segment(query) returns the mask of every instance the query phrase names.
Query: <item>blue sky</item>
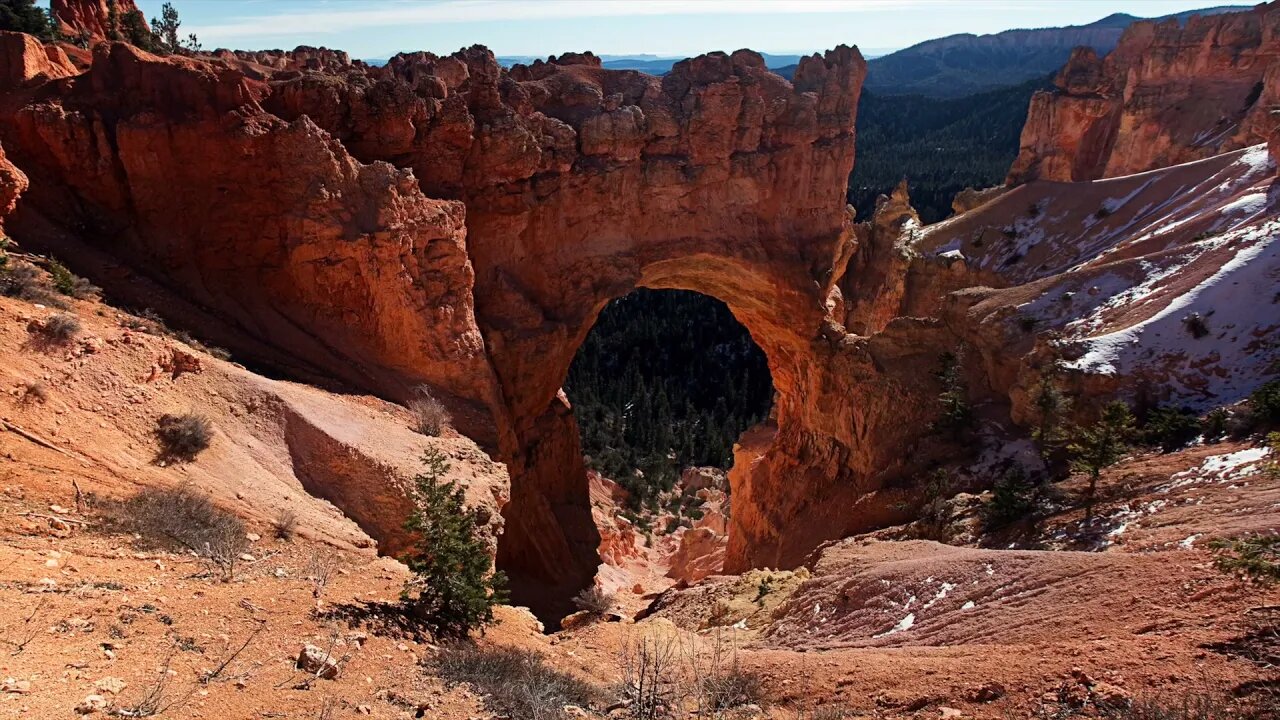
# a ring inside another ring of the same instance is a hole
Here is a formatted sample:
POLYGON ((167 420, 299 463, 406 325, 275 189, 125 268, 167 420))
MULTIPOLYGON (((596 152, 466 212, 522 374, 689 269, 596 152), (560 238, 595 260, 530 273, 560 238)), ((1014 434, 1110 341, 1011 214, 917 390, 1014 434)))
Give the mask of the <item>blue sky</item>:
MULTIPOLYGON (((445 53, 476 43, 487 45, 498 55, 544 55, 589 49, 599 54, 652 54, 685 56, 713 50, 731 51, 743 47, 774 53, 814 52, 842 43, 857 44, 868 53, 904 47, 930 38, 962 32, 989 33, 1011 28, 1083 24, 1118 11, 1141 16, 1156 16, 1216 4, 1209 0, 800 0, 173 0, 183 20, 183 32, 197 32, 205 48, 230 47, 249 49, 290 48, 303 43, 346 49, 356 57, 376 58, 414 49, 445 53)), ((136 0, 148 18, 158 15, 163 0, 136 0)))

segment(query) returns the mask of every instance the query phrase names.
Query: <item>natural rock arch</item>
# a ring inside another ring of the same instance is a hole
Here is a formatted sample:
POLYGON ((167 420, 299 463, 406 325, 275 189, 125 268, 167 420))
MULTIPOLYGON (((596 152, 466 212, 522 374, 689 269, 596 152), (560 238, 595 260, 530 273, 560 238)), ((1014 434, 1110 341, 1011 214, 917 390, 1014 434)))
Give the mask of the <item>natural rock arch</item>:
MULTIPOLYGON (((458 426, 507 462, 513 485, 497 562, 514 577, 515 599, 552 615, 593 576, 598 560, 576 427, 559 389, 574 353, 604 304, 639 287, 695 290, 725 302, 767 354, 777 391, 777 430, 768 448, 746 448, 736 460, 728 569, 796 565, 821 542, 899 518, 879 489, 906 467, 929 412, 929 372, 948 335, 941 321, 902 319, 867 327, 868 337, 846 334, 844 294, 878 293, 844 277, 893 260, 890 249, 858 244, 843 194, 854 156, 854 119, 865 64, 855 49, 844 47, 802 60, 791 81, 769 71, 755 52, 715 53, 678 63, 664 78, 606 69, 589 53, 503 70, 483 47, 442 58, 423 53, 394 57, 385 68, 371 68, 324 50, 159 59, 118 42, 96 45, 89 70, 58 80, 42 47, 10 32, 0 42, 21 59, 1 79, 0 139, 31 182, 12 224, 16 235, 81 263, 106 254, 171 292, 166 309, 192 314, 211 340, 304 376, 331 377, 391 397, 406 399, 417 384, 428 383, 452 405, 458 426)), ((136 282, 107 275, 94 278, 137 305, 136 282)))

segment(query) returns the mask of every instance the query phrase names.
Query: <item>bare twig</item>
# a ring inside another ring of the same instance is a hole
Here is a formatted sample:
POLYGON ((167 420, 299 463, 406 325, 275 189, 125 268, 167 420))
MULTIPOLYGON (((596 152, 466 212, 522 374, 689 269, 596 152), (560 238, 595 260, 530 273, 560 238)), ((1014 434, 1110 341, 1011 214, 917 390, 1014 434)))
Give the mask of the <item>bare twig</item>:
POLYGON ((245 640, 241 646, 224 660, 214 669, 204 675, 201 679, 201 684, 208 684, 212 682, 241 654, 263 629, 267 622, 263 620, 259 620, 257 625, 245 640))

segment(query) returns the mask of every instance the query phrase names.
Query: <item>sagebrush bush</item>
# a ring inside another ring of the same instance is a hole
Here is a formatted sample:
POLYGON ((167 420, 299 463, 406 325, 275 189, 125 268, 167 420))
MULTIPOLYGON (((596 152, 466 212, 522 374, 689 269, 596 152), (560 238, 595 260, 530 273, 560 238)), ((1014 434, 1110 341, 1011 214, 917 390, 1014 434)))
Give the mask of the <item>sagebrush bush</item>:
POLYGON ((1106 720, 1274 720, 1280 716, 1280 698, 1269 696, 1254 698, 1235 699, 1224 693, 1220 695, 1194 690, 1189 690, 1180 694, 1165 696, 1138 698, 1119 707, 1098 706, 1096 717, 1106 720))
POLYGON ((146 544, 174 549, 187 550, 208 561, 220 571, 224 579, 232 579, 236 563, 248 544, 245 525, 237 516, 217 506, 204 495, 186 486, 173 488, 147 488, 119 504, 113 513, 115 521, 141 537, 146 544))
POLYGON ((45 280, 38 268, 27 262, 11 262, 0 268, 0 294, 29 302, 42 304, 58 308, 65 308, 67 304, 57 296, 45 280))
POLYGON ((420 386, 415 392, 415 397, 408 402, 408 407, 414 419, 414 429, 425 436, 438 437, 450 421, 449 413, 445 407, 431 392, 426 386, 420 386))
POLYGON ((275 538, 288 541, 295 535, 298 521, 296 512, 290 508, 281 508, 277 513, 273 522, 273 527, 275 538))
POLYGON ((82 325, 79 319, 73 315, 65 313, 61 313, 50 317, 40 328, 41 335, 49 344, 62 345, 70 343, 82 331, 82 325))
POLYGON ((616 599, 614 595, 605 591, 597 585, 593 584, 577 594, 572 600, 574 605, 580 610, 600 615, 611 612, 616 606, 616 599))
POLYGON ((480 694, 491 711, 522 720, 550 720, 565 717, 564 706, 588 707, 599 695, 599 691, 592 685, 574 676, 551 667, 539 653, 514 648, 480 647, 467 642, 443 646, 434 660, 439 676, 452 683, 467 683, 480 694))
POLYGON ((193 413, 165 414, 159 419, 155 433, 161 447, 160 459, 164 461, 191 461, 211 444, 213 432, 212 422, 205 416, 193 413))
POLYGON ((734 663, 718 672, 713 672, 700 679, 699 686, 702 696, 711 710, 716 711, 738 708, 752 704, 761 704, 763 697, 761 677, 757 674, 734 663))

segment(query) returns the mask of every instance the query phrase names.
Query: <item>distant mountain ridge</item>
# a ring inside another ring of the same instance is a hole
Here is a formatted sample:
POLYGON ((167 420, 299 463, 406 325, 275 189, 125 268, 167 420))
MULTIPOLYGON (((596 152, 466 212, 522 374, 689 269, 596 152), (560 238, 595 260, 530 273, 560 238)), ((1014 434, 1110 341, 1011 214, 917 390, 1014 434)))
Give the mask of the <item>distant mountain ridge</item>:
MULTIPOLYGON (((623 55, 607 55, 599 55, 605 69, 626 70, 634 70, 654 75, 662 75, 670 71, 674 64, 686 58, 686 56, 663 56, 651 54, 623 55)), ((769 69, 796 65, 803 56, 794 54, 777 55, 766 53, 760 53, 769 69)), ((506 68, 516 64, 530 64, 537 60, 547 60, 542 56, 498 56, 497 61, 506 68)))
MULTIPOLYGON (((869 61, 869 69, 865 87, 878 93, 900 95, 917 94, 938 97, 958 97, 1027 81, 1057 70, 1065 63, 1074 47, 1083 45, 1093 47, 1101 56, 1114 48, 1125 28, 1133 22, 1144 18, 1117 12, 1087 25, 1036 29, 1015 29, 987 35, 959 34, 930 40, 869 61)), ((1245 10, 1250 6, 1217 6, 1154 18, 1159 20, 1176 19, 1181 22, 1194 15, 1206 15, 1245 10)))

